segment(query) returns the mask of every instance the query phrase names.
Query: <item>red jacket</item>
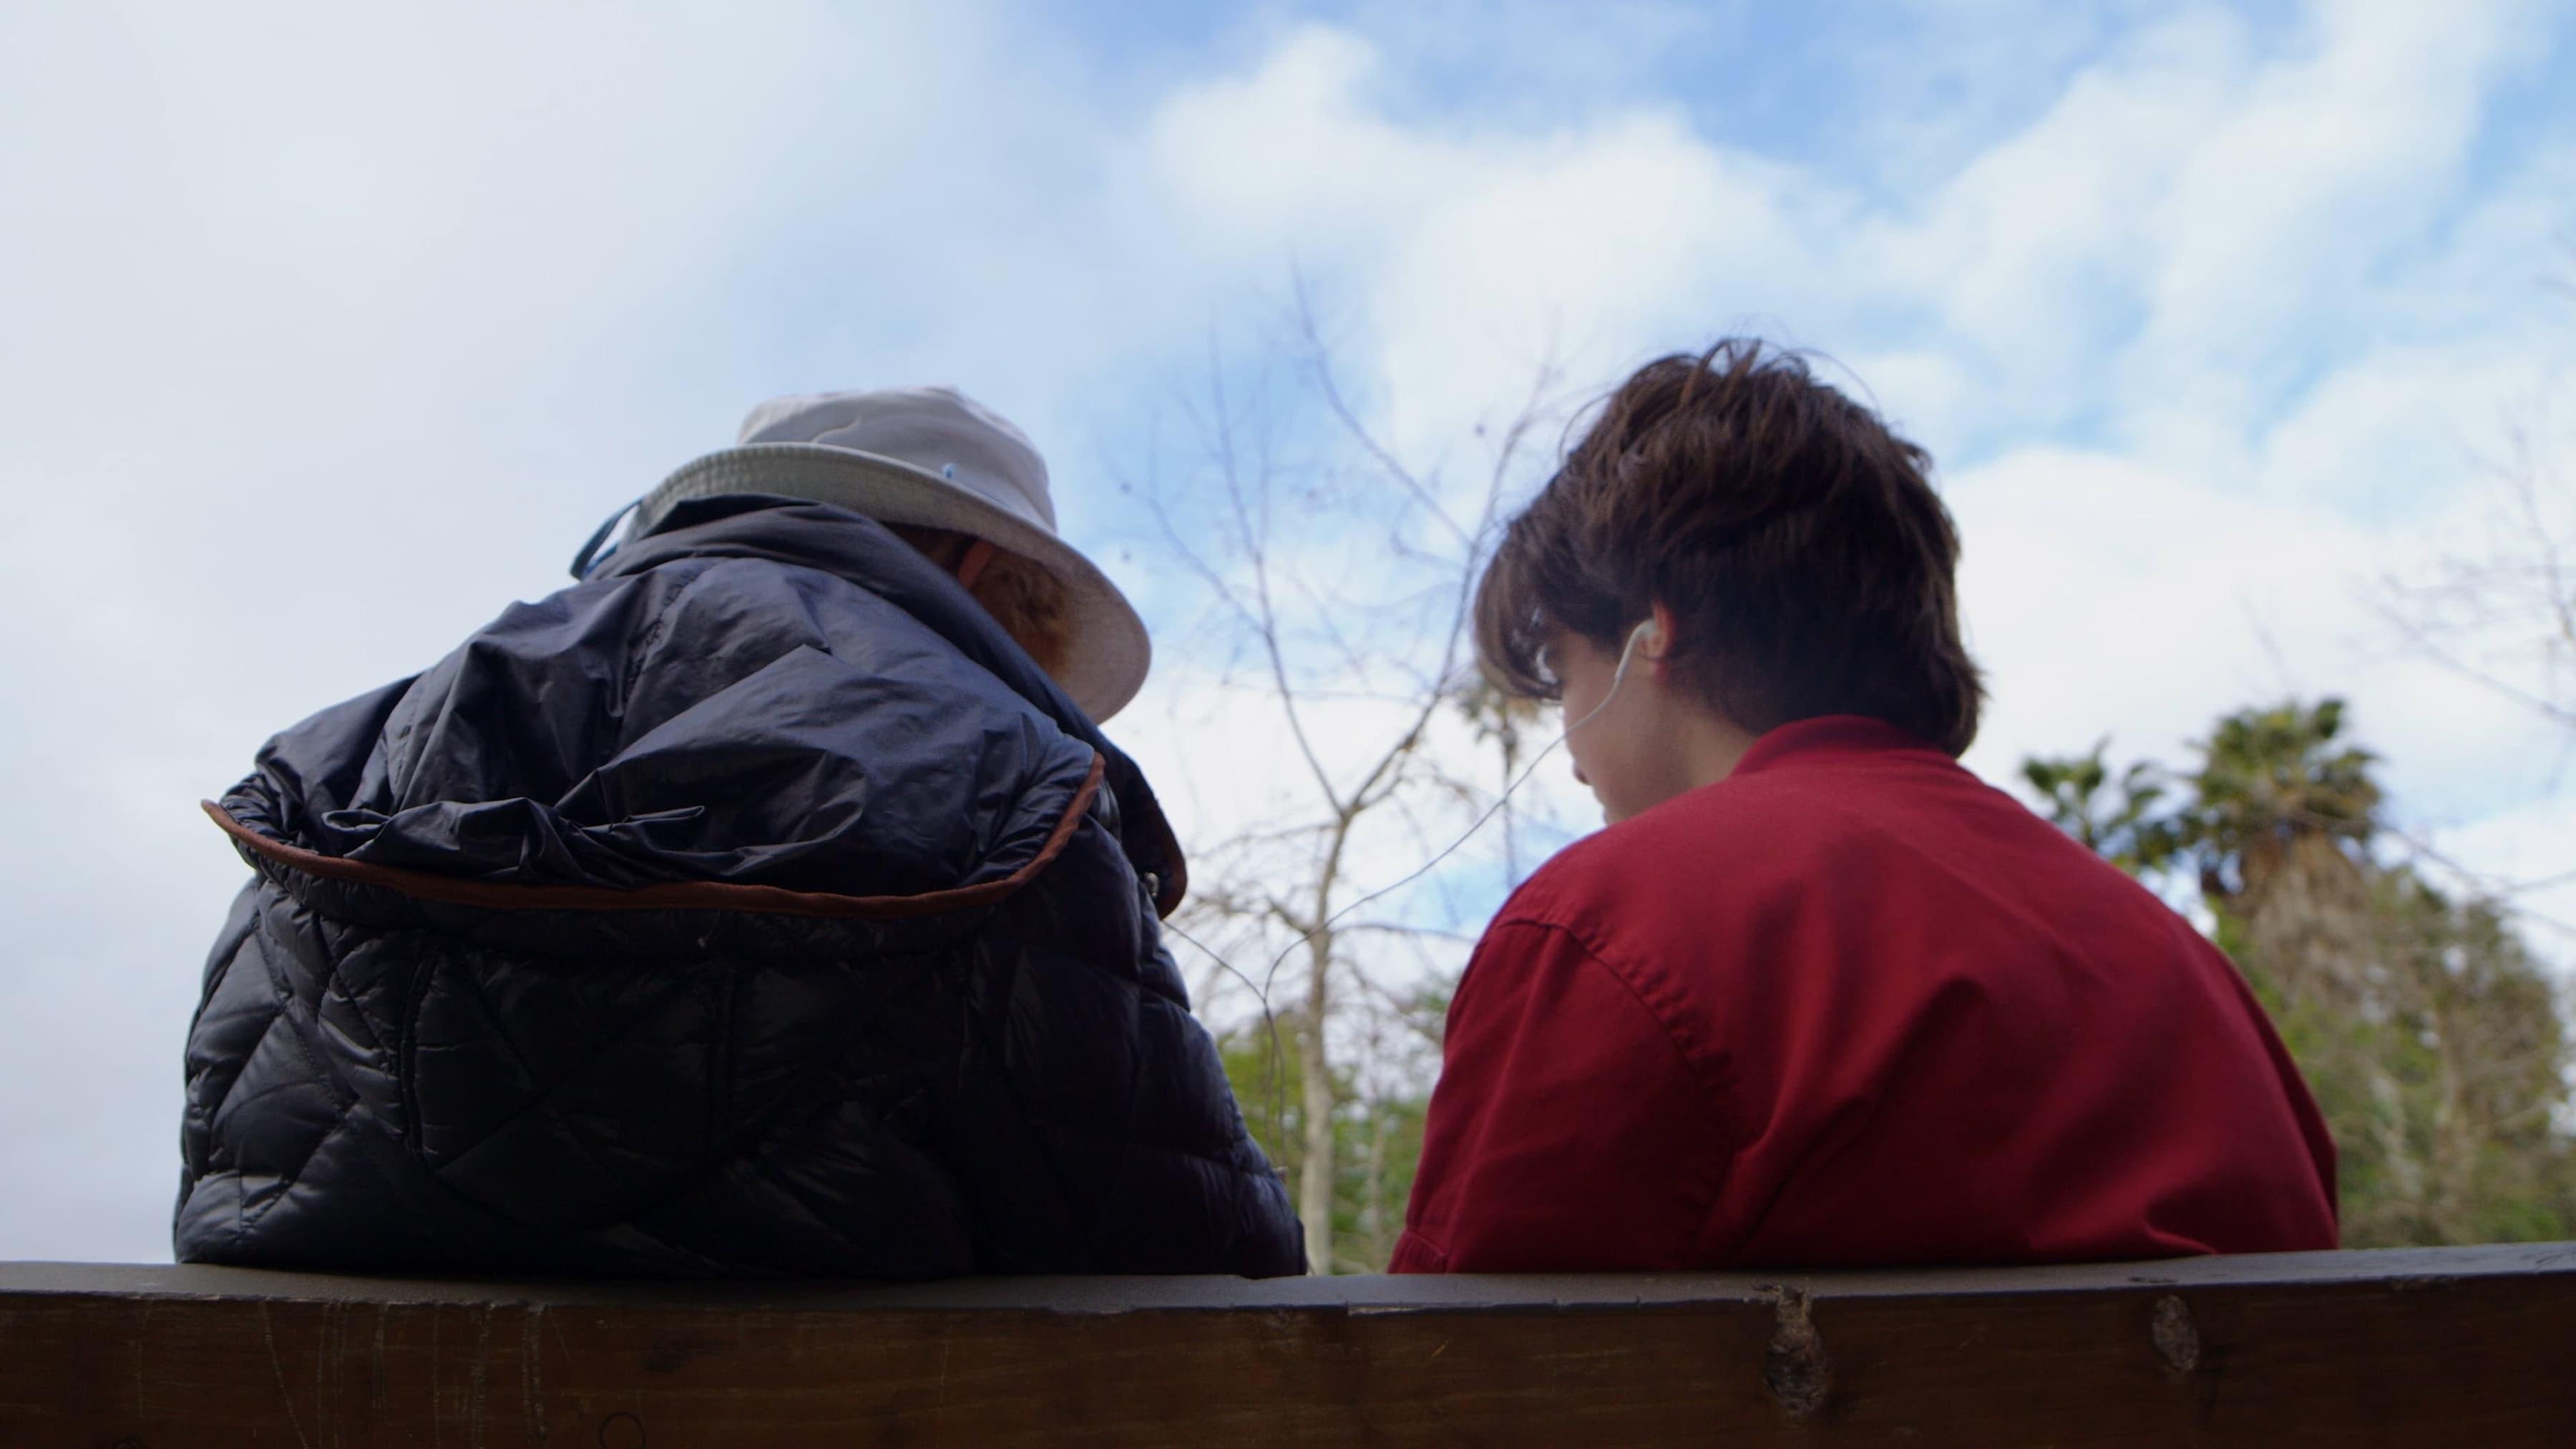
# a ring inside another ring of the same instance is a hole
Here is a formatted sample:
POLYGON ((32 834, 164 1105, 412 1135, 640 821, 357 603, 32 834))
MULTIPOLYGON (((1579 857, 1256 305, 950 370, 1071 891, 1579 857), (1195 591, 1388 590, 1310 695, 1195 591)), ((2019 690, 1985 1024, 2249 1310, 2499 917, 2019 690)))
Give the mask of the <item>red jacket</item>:
POLYGON ((1787 725, 1758 740, 1732 775, 1569 846, 1514 893, 1480 942, 1455 996, 1423 1154, 1392 1271, 1539 1271, 2105 1260, 2335 1247, 2333 1147, 2308 1092, 2237 970, 2147 890, 1930 746, 1878 721, 1831 717, 1787 725))

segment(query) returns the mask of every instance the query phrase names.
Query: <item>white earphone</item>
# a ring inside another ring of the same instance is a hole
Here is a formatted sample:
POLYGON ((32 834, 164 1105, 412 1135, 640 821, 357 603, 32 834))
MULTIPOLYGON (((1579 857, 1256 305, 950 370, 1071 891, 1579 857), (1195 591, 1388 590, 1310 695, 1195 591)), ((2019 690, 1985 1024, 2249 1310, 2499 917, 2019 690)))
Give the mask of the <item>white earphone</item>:
POLYGON ((1599 702, 1580 719, 1566 725, 1555 743, 1562 743, 1564 739, 1602 713, 1616 697, 1641 643, 1651 647, 1661 645, 1660 629, 1655 620, 1650 616, 1638 624, 1629 634, 1623 647, 1609 688, 1599 702))

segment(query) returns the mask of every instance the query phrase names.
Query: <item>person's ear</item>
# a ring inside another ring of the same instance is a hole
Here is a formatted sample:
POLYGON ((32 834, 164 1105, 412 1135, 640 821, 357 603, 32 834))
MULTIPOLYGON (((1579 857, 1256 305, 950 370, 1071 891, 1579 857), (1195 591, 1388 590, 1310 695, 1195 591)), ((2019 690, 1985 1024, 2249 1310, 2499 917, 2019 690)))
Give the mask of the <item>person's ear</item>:
POLYGON ((1670 608, 1661 602, 1651 604, 1650 618, 1641 628, 1640 648, 1653 667, 1655 676, 1661 682, 1666 676, 1666 664, 1676 638, 1676 620, 1670 608))

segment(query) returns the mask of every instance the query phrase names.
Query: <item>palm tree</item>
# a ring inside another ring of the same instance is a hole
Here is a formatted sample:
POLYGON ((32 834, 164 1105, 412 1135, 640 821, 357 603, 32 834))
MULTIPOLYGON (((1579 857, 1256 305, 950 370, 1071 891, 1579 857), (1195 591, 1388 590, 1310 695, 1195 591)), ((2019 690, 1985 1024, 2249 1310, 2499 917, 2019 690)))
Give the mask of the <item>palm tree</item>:
POLYGON ((2294 701, 2227 715, 2197 748, 2203 759, 2193 779, 2195 800, 2182 825, 2182 843, 2199 863, 2202 888, 2213 907, 2241 922, 2248 973, 2268 976, 2271 987, 2290 1000, 2316 995, 2348 1007, 2367 997, 2380 971, 2372 939, 2369 846, 2380 825, 2381 790, 2371 775, 2377 756, 2342 739, 2344 704, 2328 697, 2311 706, 2294 701))
POLYGON ((2554 1238, 2576 1229, 2576 1147, 2558 1125, 2569 1098, 2570 1035, 2553 1008, 2553 984, 2493 901, 2447 899, 2405 866, 2378 867, 2370 854, 2383 806, 2372 754, 2348 741, 2341 701, 2247 709, 2221 719, 2198 750, 2198 770, 2173 776, 2143 763, 2115 776, 2098 745, 2089 756, 2025 760, 2023 772, 2054 821, 2096 851, 2141 875, 2169 865, 2196 872, 2225 945, 2264 1002, 2315 1095, 2338 1146, 2344 1242, 2357 1247, 2554 1238))
POLYGON ((2114 779, 2106 762, 2107 738, 2084 756, 2059 758, 2025 757, 2022 776, 2042 799, 2045 816, 2086 847, 2134 876, 2156 875, 2170 866, 2182 843, 2180 816, 2159 810, 2170 783, 2164 771, 2148 761, 2135 762, 2114 779))

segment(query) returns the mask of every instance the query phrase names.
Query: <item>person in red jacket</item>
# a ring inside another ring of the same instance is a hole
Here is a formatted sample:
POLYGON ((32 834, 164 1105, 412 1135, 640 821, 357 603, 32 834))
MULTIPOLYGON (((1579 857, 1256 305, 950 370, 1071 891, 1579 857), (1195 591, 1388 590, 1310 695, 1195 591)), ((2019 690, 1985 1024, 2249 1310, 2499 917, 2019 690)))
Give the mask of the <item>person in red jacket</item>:
POLYGON ((1956 619, 1954 524, 1926 479, 1929 457, 1789 355, 1734 339, 1701 356, 1659 359, 1622 385, 1498 548, 1476 598, 1479 648, 1490 674, 1519 693, 1563 700, 1575 773, 1601 800, 1608 827, 1560 852, 1512 895, 1479 942, 1457 991, 1395 1271, 1615 1270, 2107 1260, 2335 1247, 2334 1150, 2307 1088, 2233 964, 2152 893, 1956 763, 1976 731, 1983 688, 1956 619))

